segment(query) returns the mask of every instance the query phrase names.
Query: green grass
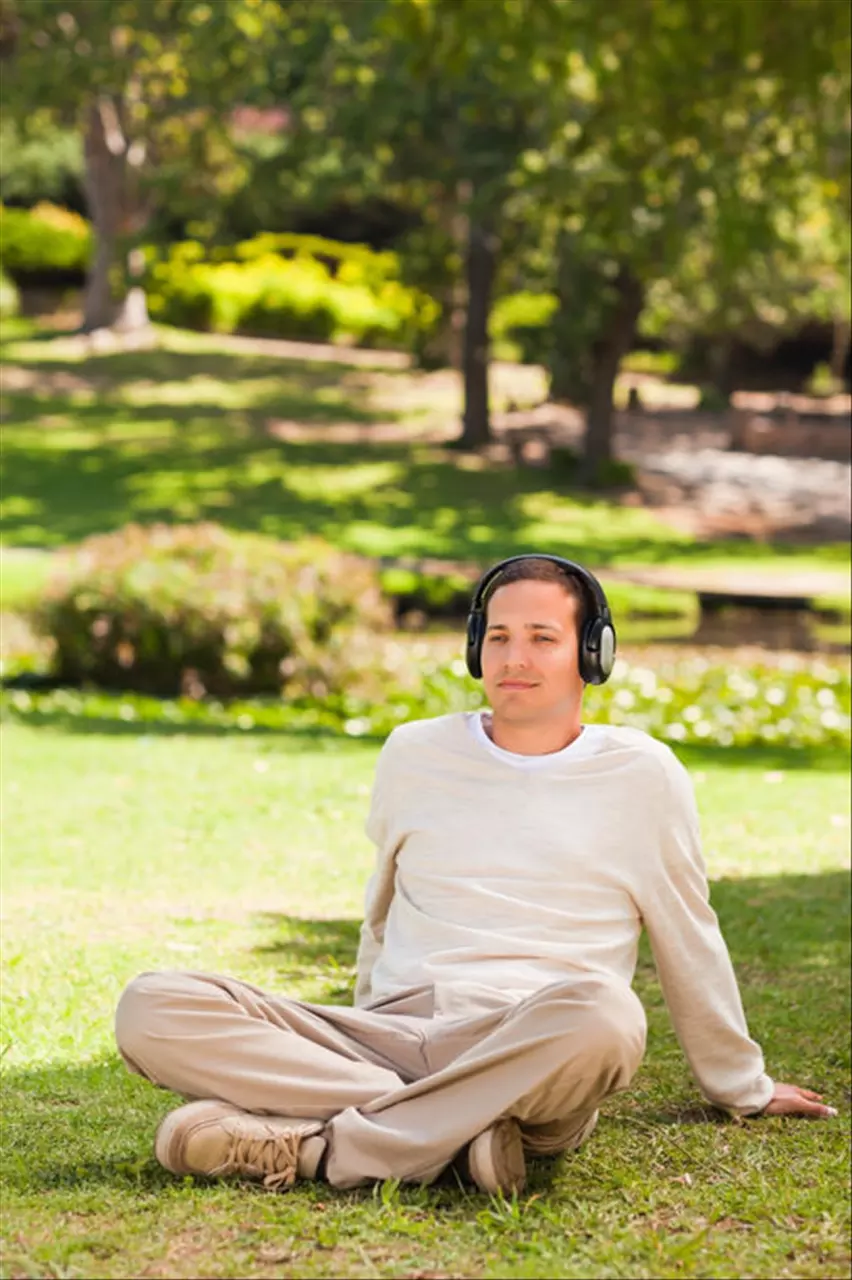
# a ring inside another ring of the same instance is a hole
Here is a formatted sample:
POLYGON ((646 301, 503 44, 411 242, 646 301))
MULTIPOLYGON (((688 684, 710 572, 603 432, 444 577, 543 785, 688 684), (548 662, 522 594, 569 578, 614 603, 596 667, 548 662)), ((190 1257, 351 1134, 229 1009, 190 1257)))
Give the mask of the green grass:
POLYGON ((0 733, 3 756, 3 1213, 2 1276, 96 1277, 148 1276, 839 1277, 849 1275, 848 876, 849 800, 847 759, 783 751, 683 751, 696 780, 714 899, 737 966, 750 1025, 777 1077, 819 1088, 842 1113, 835 1122, 726 1122, 702 1105, 668 1022, 645 947, 635 984, 650 1015, 649 1053, 631 1092, 609 1102, 595 1138, 577 1156, 532 1166, 530 1186, 517 1202, 490 1201, 448 1182, 426 1190, 394 1186, 343 1194, 315 1184, 275 1197, 248 1186, 205 1184, 170 1179, 151 1159, 152 1130, 174 1100, 123 1071, 111 1043, 111 1012, 123 984, 140 969, 169 966, 230 971, 266 986, 320 1001, 346 1001, 351 987, 362 891, 372 855, 361 830, 378 746, 318 734, 178 733, 156 725, 114 733, 6 724, 0 733))
POLYGON ((52 548, 129 522, 213 520, 290 539, 311 532, 364 554, 425 556, 482 562, 537 545, 585 559, 594 566, 729 562, 801 569, 849 564, 848 544, 803 548, 736 543, 700 543, 671 529, 649 512, 568 488, 556 472, 499 467, 431 447, 413 438, 422 423, 457 419, 460 405, 457 383, 408 372, 274 356, 231 347, 214 338, 160 330, 158 349, 81 355, 66 338, 37 333, 25 342, 14 328, 0 348, 4 366, 3 500, 0 506, 0 538, 6 546, 52 548), (324 430, 342 421, 362 430, 365 439, 344 443, 322 438, 324 430), (369 433, 379 423, 401 425, 403 440, 371 443, 369 433), (300 441, 279 438, 280 423, 312 428, 319 437, 300 441))
POLYGON ((36 603, 50 575, 53 553, 42 550, 0 548, 0 611, 23 610, 36 603))

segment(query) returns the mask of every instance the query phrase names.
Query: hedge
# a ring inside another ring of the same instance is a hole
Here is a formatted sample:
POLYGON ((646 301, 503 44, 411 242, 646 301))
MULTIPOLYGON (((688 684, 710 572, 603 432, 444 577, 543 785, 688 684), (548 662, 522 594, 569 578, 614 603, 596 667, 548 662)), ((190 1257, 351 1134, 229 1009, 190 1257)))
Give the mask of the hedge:
POLYGON ((151 316, 164 323, 217 332, 325 340, 348 340, 363 345, 388 345, 411 349, 418 333, 431 329, 438 316, 438 306, 426 294, 393 278, 393 255, 374 254, 360 246, 339 246, 339 255, 331 266, 331 243, 315 237, 262 236, 229 249, 222 248, 206 253, 201 243, 190 241, 172 245, 166 254, 149 251, 146 285, 151 316), (287 253, 272 251, 281 244, 287 253))
MULTIPOLYGON (((425 292, 402 283, 400 257, 392 251, 376 252, 366 246, 295 233, 263 233, 236 244, 206 247, 197 241, 181 241, 166 247, 148 246, 145 250, 149 314, 159 322, 196 330, 397 347, 409 351, 420 350, 439 321, 439 305, 425 292)), ((92 253, 92 226, 79 215, 45 202, 29 210, 0 206, 0 265, 11 279, 85 273, 92 253)), ((512 343, 523 360, 540 360, 543 335, 556 301, 552 295, 521 292, 498 300, 491 315, 492 340, 512 343)))

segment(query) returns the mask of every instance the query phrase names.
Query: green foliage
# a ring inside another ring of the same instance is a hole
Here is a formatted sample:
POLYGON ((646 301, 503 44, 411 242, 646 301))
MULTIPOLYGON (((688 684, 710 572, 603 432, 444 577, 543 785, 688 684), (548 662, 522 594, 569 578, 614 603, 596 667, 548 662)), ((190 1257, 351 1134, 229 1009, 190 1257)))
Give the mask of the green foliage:
MULTIPOLYGON (((205 271, 214 307, 214 328, 227 333, 238 328, 244 332, 264 336, 329 340, 341 331, 345 301, 321 264, 311 261, 288 261, 268 255, 254 260, 244 266, 200 267, 198 271, 205 271)), ((367 330, 370 322, 369 297, 359 319, 367 330)), ((359 339, 363 336, 356 321, 351 335, 359 339)), ((357 317, 357 299, 352 310, 357 317)))
POLYGON ((698 407, 699 411, 714 413, 725 412, 730 406, 730 398, 721 390, 712 384, 707 384, 701 387, 698 407))
POLYGON ((107 688, 131 689, 164 696, 187 693, 192 696, 276 693, 325 695, 343 688, 370 638, 390 626, 391 616, 372 568, 316 539, 289 545, 255 535, 230 534, 213 524, 174 526, 129 526, 112 534, 90 538, 61 555, 33 619, 39 631, 54 640, 57 676, 70 682, 89 681, 107 688))
POLYGON ((465 614, 469 606, 471 594, 471 581, 462 575, 451 573, 439 576, 423 573, 413 569, 393 568, 381 571, 380 576, 382 590, 393 602, 399 615, 416 612, 435 618, 444 616, 456 618, 465 614))
POLYGON ((558 305, 558 300, 554 294, 521 291, 516 293, 505 295, 496 301, 490 316, 490 335, 494 343, 509 342, 515 344, 520 361, 524 363, 539 363, 545 358, 547 338, 553 314, 558 305))
POLYGON ((620 278, 635 281, 639 296, 650 300, 650 314, 641 331, 684 349, 691 333, 721 335, 746 325, 766 340, 812 316, 848 313, 848 180, 849 8, 831 3, 777 5, 749 0, 723 4, 662 0, 654 5, 569 6, 580 31, 566 60, 568 73, 549 95, 552 114, 536 145, 523 156, 514 176, 509 211, 521 232, 516 239, 514 271, 557 293, 561 302, 544 349, 555 397, 590 406, 589 437, 600 455, 612 449, 611 379, 633 335, 636 307, 614 305, 613 284, 620 278))
POLYGON ((228 127, 235 107, 254 94, 259 73, 266 70, 267 31, 274 31, 282 17, 282 7, 271 0, 231 0, 226 4, 198 4, 181 0, 116 0, 116 4, 92 4, 87 0, 29 0, 15 8, 0 91, 0 106, 18 123, 37 112, 63 124, 73 124, 85 136, 86 200, 100 238, 85 294, 84 326, 90 330, 113 324, 123 314, 123 303, 136 274, 127 257, 165 207, 179 220, 205 200, 208 209, 248 176, 251 166, 242 162, 228 127))
POLYGON ((844 389, 843 381, 835 377, 828 362, 821 362, 816 365, 811 374, 806 387, 808 394, 817 397, 828 397, 842 393, 844 389))
POLYGON ((35 110, 19 123, 8 112, 0 121, 0 202, 8 202, 29 207, 46 200, 61 206, 71 203, 78 209, 82 203, 83 150, 79 131, 54 123, 47 112, 35 110))
POLYGON ((93 242, 90 224, 78 214, 43 201, 29 210, 0 206, 0 263, 11 276, 43 275, 55 272, 85 273, 91 255, 93 242))
POLYGON ((677 373, 679 368, 679 358, 676 352, 664 350, 660 351, 638 349, 629 353, 622 362, 622 370, 628 372, 646 374, 664 378, 671 377, 677 373))
MULTIPOLYGON (((586 721, 636 727, 673 746, 785 748, 848 751, 852 745, 852 699, 849 672, 820 660, 789 659, 776 666, 753 663, 724 664, 704 657, 694 656, 655 666, 618 659, 613 677, 606 685, 587 691, 586 721)), ((47 693, 18 690, 3 695, 7 715, 33 723, 56 717, 111 722, 128 720, 143 724, 246 730, 326 730, 357 738, 382 738, 397 725, 410 720, 475 709, 484 705, 483 687, 468 676, 461 658, 448 662, 434 656, 425 641, 415 651, 388 643, 380 659, 387 663, 380 696, 369 696, 349 684, 321 695, 289 696, 286 702, 239 698, 226 703, 187 697, 164 701, 143 697, 61 689, 47 693)))
POLYGON ((642 332, 685 353, 685 360, 698 376, 715 375, 723 382, 726 374, 725 362, 733 337, 758 350, 770 350, 784 335, 793 335, 812 322, 827 326, 850 317, 850 235, 848 213, 838 181, 820 180, 806 169, 797 175, 792 190, 768 208, 766 234, 760 237, 752 233, 737 255, 730 248, 722 255, 724 213, 717 208, 715 196, 704 213, 704 226, 689 238, 671 270, 651 284, 641 326, 642 332))
POLYGON ((627 461, 611 458, 607 458, 597 462, 591 477, 591 487, 602 490, 628 488, 635 485, 637 469, 635 465, 627 461))
POLYGON ((17 315, 19 309, 20 301, 18 290, 14 282, 0 266, 0 320, 4 320, 17 315))
POLYGON ((323 264, 335 278, 346 284, 362 284, 372 288, 400 279, 400 257, 392 251, 374 251, 365 245, 349 243, 309 234, 262 232, 248 240, 241 241, 231 248, 215 247, 210 255, 212 261, 236 260, 249 261, 274 254, 286 258, 313 259, 323 264))
POLYGON ((237 331, 259 335, 320 340, 345 339, 368 345, 412 347, 417 331, 432 324, 437 307, 428 296, 392 277, 397 265, 393 255, 374 254, 363 246, 350 246, 312 237, 264 235, 231 248, 218 248, 207 258, 201 244, 191 241, 172 245, 166 256, 149 249, 148 291, 150 315, 164 323, 226 333, 237 331))

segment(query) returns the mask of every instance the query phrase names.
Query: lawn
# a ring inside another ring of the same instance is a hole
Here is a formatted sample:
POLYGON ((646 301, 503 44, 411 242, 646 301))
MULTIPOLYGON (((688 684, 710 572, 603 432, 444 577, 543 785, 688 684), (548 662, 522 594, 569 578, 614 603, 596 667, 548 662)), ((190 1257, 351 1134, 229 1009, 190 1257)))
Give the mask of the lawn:
POLYGON ((533 1164, 529 1188, 517 1201, 490 1200, 448 1182, 427 1190, 395 1186, 342 1194, 314 1184, 277 1197, 251 1187, 173 1180, 152 1161, 151 1134, 173 1100, 125 1073, 111 1044, 111 1011, 124 982, 151 966, 220 969, 315 1000, 345 1002, 351 987, 362 890, 372 859, 362 827, 378 744, 321 735, 179 732, 162 725, 88 729, 71 717, 62 728, 6 723, 0 731, 3 759, 3 1277, 241 1276, 474 1277, 846 1277, 849 1273, 848 875, 849 815, 848 759, 783 751, 682 751, 695 779, 716 906, 739 973, 750 1025, 777 1077, 817 1088, 841 1111, 836 1121, 726 1121, 702 1104, 671 1030, 645 948, 635 984, 650 1016, 649 1054, 631 1093, 610 1101, 594 1140, 572 1158, 533 1164))
MULTIPOLYGON (((842 1114, 834 1123, 727 1121, 702 1104, 669 1025, 646 947, 636 979, 650 1022, 649 1055, 631 1093, 611 1101, 594 1140, 572 1159, 536 1164, 520 1201, 490 1201, 448 1181, 428 1190, 387 1185, 373 1192, 337 1193, 319 1185, 272 1197, 252 1187, 177 1182, 151 1156, 152 1130, 174 1101, 123 1071, 110 1039, 112 1010, 123 984, 140 969, 171 966, 223 970, 314 1000, 346 1001, 350 994, 362 894, 372 857, 362 829, 378 741, 262 725, 248 716, 169 723, 165 713, 139 718, 118 699, 109 716, 86 716, 83 700, 57 695, 56 704, 14 715, 0 729, 4 834, 2 869, 2 1277, 403 1276, 671 1276, 838 1277, 848 1275, 849 757, 784 749, 682 749, 696 782, 717 909, 733 952, 752 1029, 777 1077, 821 1089, 842 1114)), ((289 539, 313 532, 362 554, 486 562, 538 544, 606 571, 630 565, 733 563, 778 572, 849 565, 849 546, 807 547, 702 543, 611 497, 578 493, 558 471, 514 470, 450 451, 435 442, 459 416, 458 386, 451 375, 416 374, 364 352, 273 354, 244 343, 160 330, 156 350, 84 353, 76 339, 4 325, 0 611, 20 610, 38 598, 56 548, 129 521, 208 519, 289 539)), ((640 638, 620 622, 631 607, 679 614, 640 625, 688 632, 695 618, 693 598, 615 583, 610 593, 623 640, 640 638)), ((496 404, 540 395, 533 370, 496 369, 496 404)), ((5 617, 3 653, 17 643, 5 617)))
MULTIPOLYGON (((847 544, 817 548, 735 543, 702 543, 671 528, 650 512, 601 495, 578 493, 558 470, 514 469, 451 453, 424 438, 453 431, 460 411, 459 384, 451 373, 420 374, 397 368, 369 368, 370 352, 339 353, 336 361, 265 354, 215 337, 158 329, 156 350, 85 353, 73 339, 42 334, 25 340, 12 328, 0 349, 3 366, 4 432, 0 539, 5 547, 52 548, 129 522, 216 520, 232 528, 256 530, 287 539, 313 532, 360 553, 381 556, 413 555, 484 562, 537 545, 585 560, 593 567, 731 561, 769 568, 847 566, 851 555, 847 544)), ((495 373, 495 404, 504 406, 510 393, 535 400, 543 391, 537 370, 499 366, 495 373)))
MULTIPOLYGON (((835 613, 816 622, 816 633, 825 641, 845 643, 850 603, 843 576, 851 561, 847 542, 818 547, 760 544, 747 541, 701 542, 665 524, 651 511, 623 504, 617 497, 577 491, 561 470, 514 469, 446 449, 439 438, 454 434, 460 411, 459 380, 447 370, 425 375, 396 366, 387 354, 286 345, 287 357, 250 342, 158 329, 154 350, 86 352, 77 337, 34 330, 31 322, 5 324, 0 351, 4 445, 0 457, 0 612, 18 610, 33 602, 49 574, 54 550, 84 537, 136 522, 214 520, 232 529, 257 531, 288 540, 316 533, 338 545, 369 556, 430 558, 482 564, 537 546, 580 560, 600 572, 624 641, 690 636, 698 620, 695 594, 640 586, 609 577, 619 569, 664 563, 668 568, 733 564, 771 574, 833 567, 839 571, 839 595, 818 602, 835 613)), ((494 371, 494 405, 534 402, 544 391, 540 370, 497 364, 494 371)))

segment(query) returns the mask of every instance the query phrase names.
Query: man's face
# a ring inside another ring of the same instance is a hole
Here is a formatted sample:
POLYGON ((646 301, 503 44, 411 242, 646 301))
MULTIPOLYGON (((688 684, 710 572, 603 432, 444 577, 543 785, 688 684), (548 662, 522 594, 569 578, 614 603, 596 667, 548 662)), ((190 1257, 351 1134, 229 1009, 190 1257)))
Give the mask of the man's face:
POLYGON ((487 624, 481 659, 485 691, 495 715, 507 721, 531 724, 573 714, 581 701, 584 685, 578 670, 577 601, 556 582, 521 580, 496 589, 487 606, 487 624))

